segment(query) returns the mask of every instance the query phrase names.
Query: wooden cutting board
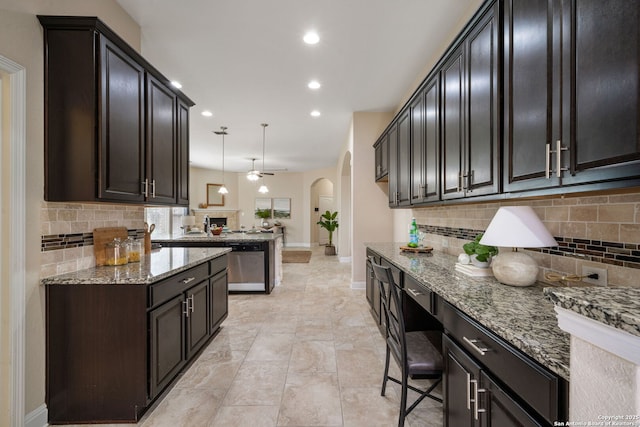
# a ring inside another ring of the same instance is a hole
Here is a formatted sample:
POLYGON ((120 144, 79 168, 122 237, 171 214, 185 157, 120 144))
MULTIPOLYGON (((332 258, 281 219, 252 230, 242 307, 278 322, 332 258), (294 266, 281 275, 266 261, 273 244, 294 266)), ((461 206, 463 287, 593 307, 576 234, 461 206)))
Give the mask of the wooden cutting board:
POLYGON ((113 242, 114 238, 120 238, 123 242, 128 236, 127 227, 105 227, 103 228, 97 228, 93 230, 94 250, 94 254, 96 261, 96 266, 100 266, 105 265, 106 261, 105 248, 106 243, 113 242))
POLYGON ((400 248, 402 252, 424 253, 427 253, 433 251, 433 248, 428 246, 412 248, 412 247, 405 246, 401 246, 400 248))

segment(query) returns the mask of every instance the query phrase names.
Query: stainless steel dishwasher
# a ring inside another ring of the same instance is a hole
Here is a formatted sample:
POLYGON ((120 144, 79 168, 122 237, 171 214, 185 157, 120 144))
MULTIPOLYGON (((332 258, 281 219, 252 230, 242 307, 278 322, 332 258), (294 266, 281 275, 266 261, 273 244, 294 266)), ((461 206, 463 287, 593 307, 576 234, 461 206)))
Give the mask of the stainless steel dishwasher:
POLYGON ((236 243, 234 242, 227 245, 233 250, 228 256, 228 277, 229 291, 266 292, 265 269, 265 252, 261 243, 236 243))

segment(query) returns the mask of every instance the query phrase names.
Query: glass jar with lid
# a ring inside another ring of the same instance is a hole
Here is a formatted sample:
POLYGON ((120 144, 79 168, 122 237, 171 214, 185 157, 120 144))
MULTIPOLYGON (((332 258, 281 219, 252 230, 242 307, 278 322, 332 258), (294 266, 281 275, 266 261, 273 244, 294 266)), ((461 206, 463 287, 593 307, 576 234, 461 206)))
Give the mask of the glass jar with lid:
POLYGON ((128 260, 127 257, 126 244, 118 238, 114 238, 112 242, 107 243, 105 246, 105 256, 106 260, 105 263, 110 266, 127 264, 128 260))
POLYGON ((141 240, 137 240, 131 237, 126 240, 127 250, 127 259, 129 263, 140 262, 143 254, 143 244, 141 240))

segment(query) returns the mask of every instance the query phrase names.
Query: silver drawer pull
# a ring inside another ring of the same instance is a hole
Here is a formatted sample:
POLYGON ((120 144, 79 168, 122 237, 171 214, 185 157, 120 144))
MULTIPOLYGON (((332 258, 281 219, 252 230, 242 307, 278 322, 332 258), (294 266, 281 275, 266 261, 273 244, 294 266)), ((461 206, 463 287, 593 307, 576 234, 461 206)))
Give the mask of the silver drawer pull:
POLYGON ((407 288, 407 292, 408 292, 415 297, 419 296, 420 295, 425 295, 422 293, 409 288, 407 288))
POLYGON ((186 317, 188 318, 189 316, 189 305, 188 300, 183 300, 182 303, 184 310, 182 313, 186 317))
POLYGON ((489 348, 483 347, 478 346, 477 344, 482 344, 480 340, 476 339, 467 339, 469 338, 463 336, 463 340, 468 344, 477 352, 481 355, 484 356, 487 351, 489 351, 489 348))
POLYGON ((187 284, 196 279, 194 278, 196 277, 190 277, 188 278, 187 278, 183 280, 182 279, 182 283, 187 284))
POLYGON ((471 393, 470 389, 471 385, 471 377, 469 373, 466 373, 467 381, 466 380, 466 385, 467 409, 470 410, 471 408, 471 401, 472 403, 471 397, 471 393))
POLYGON ((479 413, 487 412, 486 411, 486 409, 480 409, 479 406, 479 398, 478 394, 486 392, 485 388, 480 390, 478 380, 471 380, 470 382, 474 384, 474 399, 471 401, 474 402, 474 419, 477 420, 479 419, 479 413))
POLYGON ((192 294, 187 300, 191 302, 187 304, 188 309, 192 314, 194 311, 194 295, 192 294))

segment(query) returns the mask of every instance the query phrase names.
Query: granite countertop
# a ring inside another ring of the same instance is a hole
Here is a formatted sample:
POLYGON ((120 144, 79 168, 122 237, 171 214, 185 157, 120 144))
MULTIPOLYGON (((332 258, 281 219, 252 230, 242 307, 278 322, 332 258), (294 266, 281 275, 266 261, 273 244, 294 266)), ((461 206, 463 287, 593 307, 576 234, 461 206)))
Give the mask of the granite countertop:
POLYGON ((131 263, 119 266, 102 266, 42 279, 41 284, 46 285, 73 285, 77 284, 108 285, 120 284, 133 285, 149 285, 180 272, 203 263, 207 261, 221 256, 232 250, 229 248, 162 248, 145 255, 139 263, 131 263))
POLYGON ((175 238, 169 238, 151 239, 154 243, 183 242, 257 242, 270 241, 282 237, 282 233, 242 233, 233 232, 229 233, 224 233, 207 237, 204 233, 193 234, 189 234, 175 238))
POLYGON ((572 311, 607 325, 627 332, 636 336, 640 336, 640 289, 623 287, 617 288, 610 288, 591 287, 587 288, 548 288, 544 290, 546 295, 559 307, 572 311))
POLYGON ((541 364, 565 379, 569 381, 569 354, 570 346, 569 335, 561 330, 558 325, 553 303, 544 295, 542 283, 529 287, 513 287, 501 284, 494 277, 470 277, 455 270, 456 257, 435 251, 430 254, 401 253, 399 248, 403 243, 367 243, 367 247, 386 258, 393 264, 411 275, 428 288, 440 295, 444 300, 455 306, 508 342, 541 364))

